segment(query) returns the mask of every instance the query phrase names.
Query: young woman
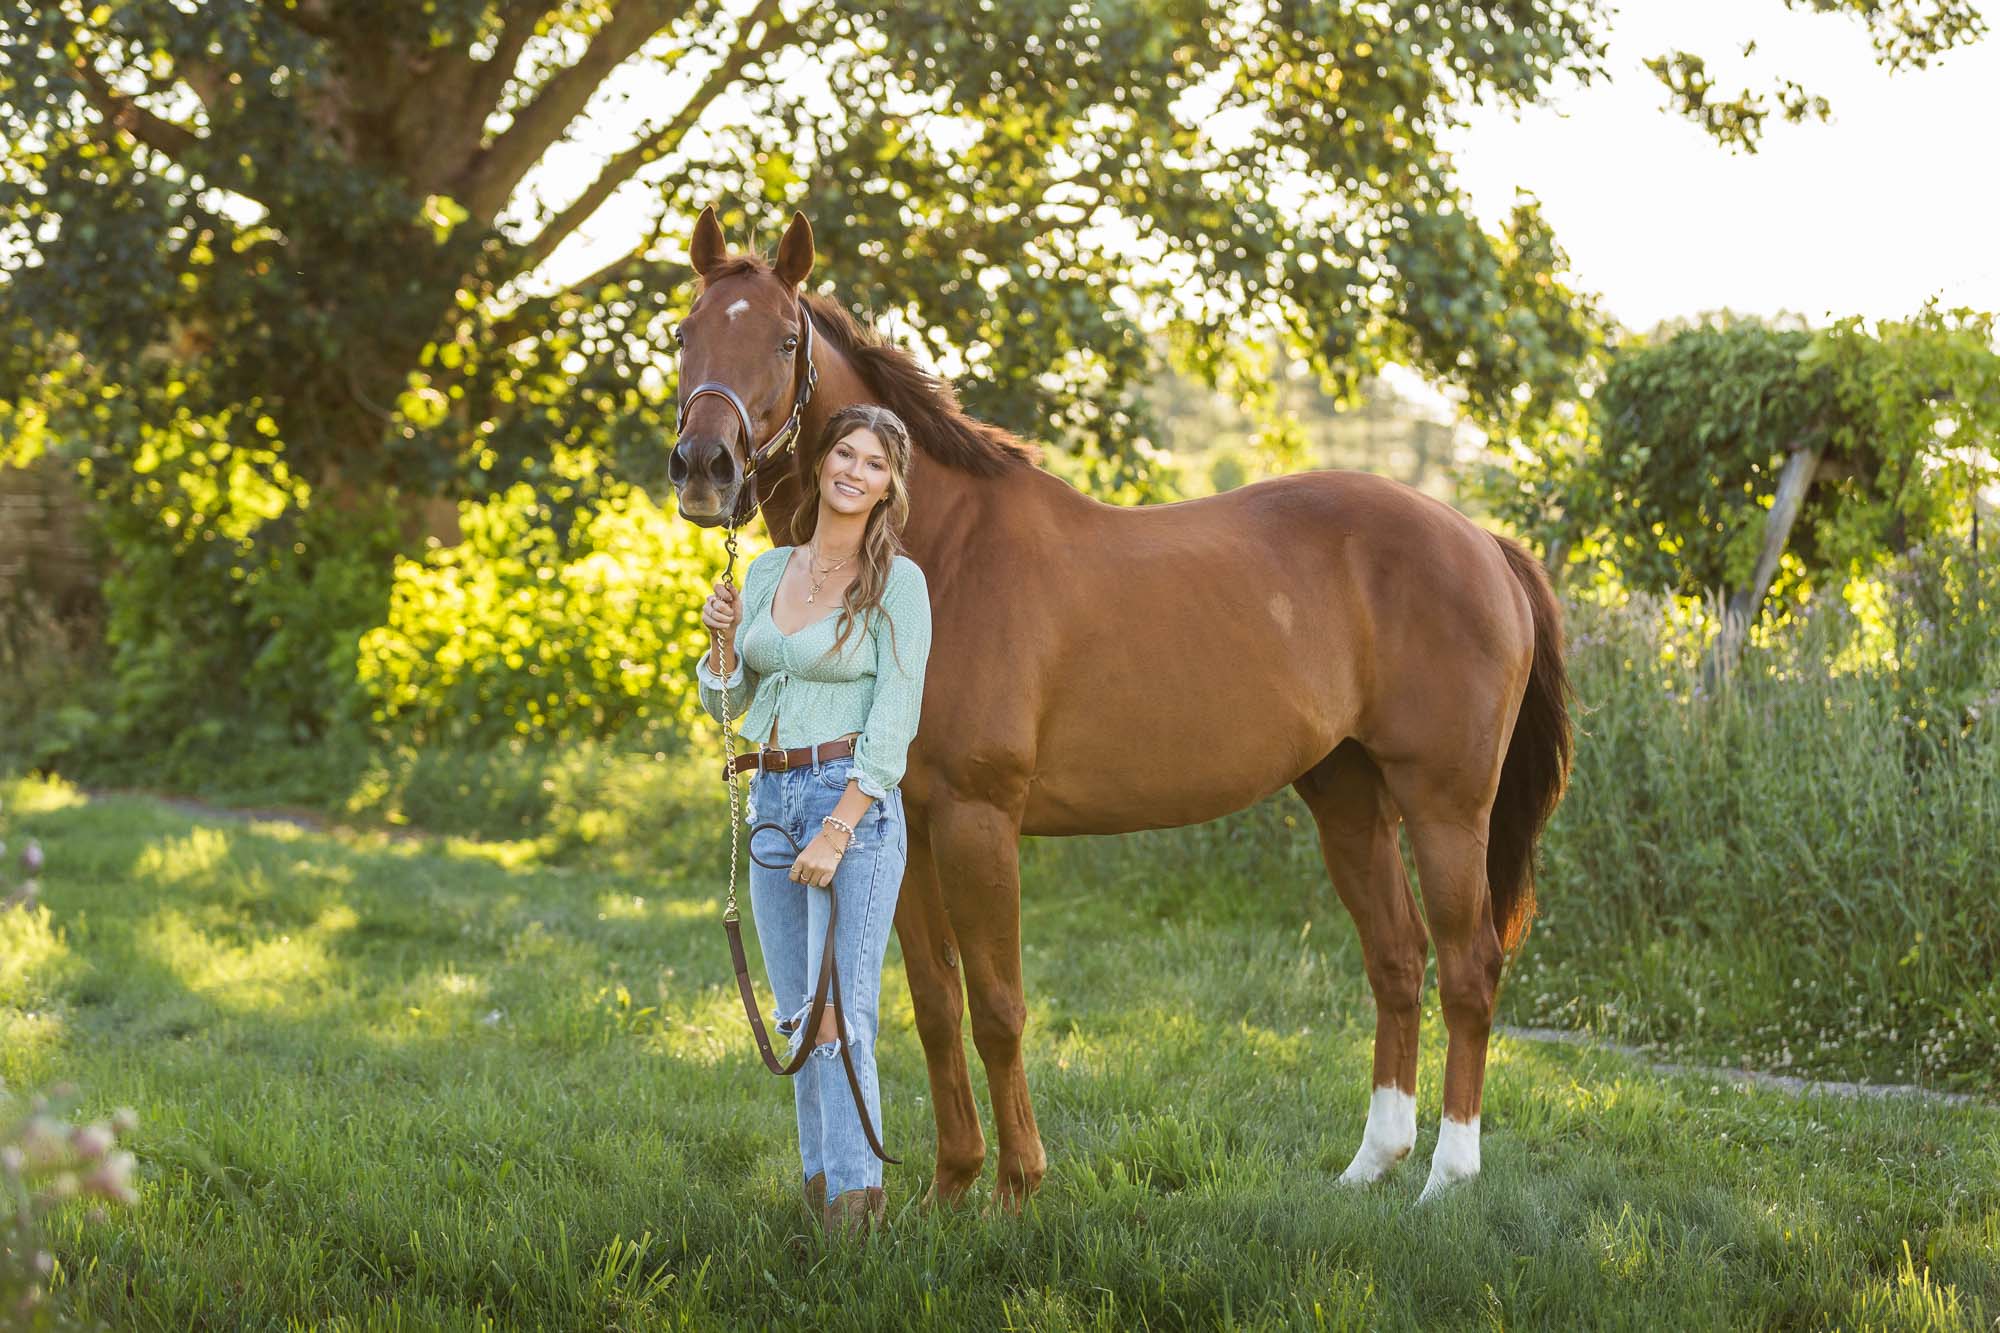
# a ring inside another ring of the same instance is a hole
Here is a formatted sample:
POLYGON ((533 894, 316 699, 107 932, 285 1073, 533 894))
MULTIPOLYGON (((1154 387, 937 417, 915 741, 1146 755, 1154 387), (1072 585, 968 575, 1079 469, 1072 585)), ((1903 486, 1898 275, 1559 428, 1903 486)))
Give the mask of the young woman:
MULTIPOLYGON (((899 533, 907 518, 910 439, 902 420, 882 407, 857 404, 833 415, 802 472, 805 494, 790 526, 793 545, 776 547, 750 563, 739 594, 719 583, 701 612, 713 640, 697 671, 701 704, 725 726, 741 714, 743 734, 759 743, 758 769, 750 785, 751 820, 779 822, 802 847, 786 871, 749 863, 752 909, 777 1007, 777 1026, 797 1050, 825 937, 830 894, 839 899, 836 950, 849 1049, 873 1125, 882 1126, 874 1053, 881 965, 908 854, 908 831, 899 783, 918 721, 931 632, 927 584, 920 568, 900 552, 899 533), (790 750, 782 768, 768 767, 764 748, 790 750)), ((806 1200, 829 1230, 866 1230, 885 1216, 881 1164, 869 1148, 840 1059, 832 1004, 812 1038, 815 1053, 792 1080, 806 1200)), ((777 863, 792 851, 774 831, 764 831, 756 846, 757 858, 777 863)))

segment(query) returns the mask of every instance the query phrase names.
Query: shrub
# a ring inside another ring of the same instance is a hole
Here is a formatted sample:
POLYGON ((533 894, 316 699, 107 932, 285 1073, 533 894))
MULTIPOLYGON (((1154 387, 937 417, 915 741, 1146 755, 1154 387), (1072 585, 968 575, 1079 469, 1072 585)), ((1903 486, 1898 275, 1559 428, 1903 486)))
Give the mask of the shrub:
MULTIPOLYGON (((693 667, 709 640, 698 611, 723 563, 723 536, 664 515, 640 492, 625 488, 582 514, 567 541, 559 536, 530 488, 522 484, 465 513, 462 544, 398 563, 387 622, 360 637, 358 676, 373 701, 373 718, 399 737, 419 743, 484 742, 510 737, 561 739, 603 736, 639 727, 684 726, 697 717, 693 667)), ((735 570, 739 587, 754 549, 747 536, 735 570)))

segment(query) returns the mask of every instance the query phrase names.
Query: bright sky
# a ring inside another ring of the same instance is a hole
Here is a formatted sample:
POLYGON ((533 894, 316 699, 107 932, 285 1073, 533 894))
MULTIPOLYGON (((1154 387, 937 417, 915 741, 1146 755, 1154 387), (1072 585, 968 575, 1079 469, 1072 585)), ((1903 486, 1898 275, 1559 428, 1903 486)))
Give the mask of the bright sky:
POLYGON ((2000 308, 2000 179, 1993 167, 2000 116, 2000 37, 1990 37, 1925 69, 1890 75, 1875 64, 1868 36, 1857 21, 1793 11, 1777 0, 1632 0, 1613 27, 1609 79, 1521 116, 1485 113, 1453 145, 1461 181, 1489 222, 1510 210, 1517 186, 1538 195, 1582 287, 1602 293, 1608 310, 1628 327, 1644 330, 1663 318, 1722 308, 1765 314, 1791 310, 1818 324, 1830 316, 1906 317, 1931 296, 1985 310, 2000 308), (1691 123, 1661 111, 1664 90, 1640 64, 1643 58, 1677 47, 1703 55, 1721 88, 1760 87, 1787 76, 1833 102, 1833 120, 1793 125, 1771 118, 1759 154, 1727 153, 1691 123), (1758 51, 1747 61, 1738 53, 1753 38, 1758 51))

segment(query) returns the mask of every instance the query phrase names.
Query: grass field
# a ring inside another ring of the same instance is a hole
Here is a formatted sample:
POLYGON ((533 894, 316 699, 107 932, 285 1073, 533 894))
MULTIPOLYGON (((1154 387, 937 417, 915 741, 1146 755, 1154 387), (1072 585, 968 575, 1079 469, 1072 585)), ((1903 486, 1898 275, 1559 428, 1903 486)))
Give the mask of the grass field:
POLYGON ((49 1230, 69 1308, 121 1328, 575 1328, 1702 1327, 1991 1328, 2000 1314, 2000 1110, 1797 1098, 1653 1072, 1612 1054, 1498 1039, 1488 1086, 1484 1177, 1435 1207, 1415 1206, 1436 1126, 1442 1026, 1427 1012, 1418 1158, 1368 1193, 1333 1185, 1360 1137, 1372 1017, 1350 929, 1318 867, 1253 856, 1254 817, 1142 839, 1031 841, 1025 855, 1031 1073, 1052 1167, 1026 1215, 920 1211, 932 1139, 921 1060, 896 952, 885 969, 883 1052, 892 1224, 883 1244, 833 1250, 812 1236, 796 1194, 787 1090, 761 1071, 735 1006, 718 919, 717 792, 675 769, 649 813, 657 874, 548 863, 531 843, 312 834, 281 823, 204 822, 140 799, 98 799, 35 781, 5 786, 13 836, 38 836, 50 851, 43 910, 0 917, 0 1075, 15 1087, 73 1078, 93 1111, 127 1103, 139 1110, 140 1203, 94 1223, 76 1208, 49 1230))

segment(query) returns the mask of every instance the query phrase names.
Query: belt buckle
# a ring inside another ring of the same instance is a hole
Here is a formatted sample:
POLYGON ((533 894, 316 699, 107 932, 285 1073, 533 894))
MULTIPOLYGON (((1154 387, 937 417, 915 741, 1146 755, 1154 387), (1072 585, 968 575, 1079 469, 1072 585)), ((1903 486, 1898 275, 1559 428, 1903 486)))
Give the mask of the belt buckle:
POLYGON ((759 764, 760 770, 784 772, 788 770, 789 765, 785 751, 781 748, 760 744, 758 748, 759 764))

